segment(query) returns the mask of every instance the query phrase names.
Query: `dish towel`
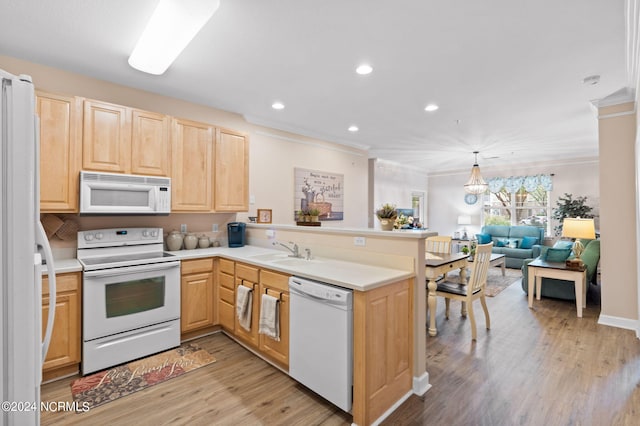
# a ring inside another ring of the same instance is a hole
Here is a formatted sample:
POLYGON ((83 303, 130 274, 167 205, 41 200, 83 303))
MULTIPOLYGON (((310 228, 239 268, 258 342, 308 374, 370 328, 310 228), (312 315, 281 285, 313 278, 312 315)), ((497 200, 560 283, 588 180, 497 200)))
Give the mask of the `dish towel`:
POLYGON ((261 300, 261 306, 259 326, 259 333, 267 336, 277 341, 280 341, 279 310, 279 299, 271 296, 267 294, 263 294, 261 300))
POLYGON ((252 303, 252 289, 244 286, 245 285, 241 285, 237 287, 237 291, 236 310, 239 323, 246 331, 251 331, 252 303))

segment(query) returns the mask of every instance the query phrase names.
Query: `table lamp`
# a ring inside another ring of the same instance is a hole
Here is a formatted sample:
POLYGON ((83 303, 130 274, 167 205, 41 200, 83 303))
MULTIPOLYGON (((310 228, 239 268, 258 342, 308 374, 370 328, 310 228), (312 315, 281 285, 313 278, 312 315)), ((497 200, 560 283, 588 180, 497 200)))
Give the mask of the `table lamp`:
POLYGON ((567 261, 567 266, 582 266, 582 262, 580 258, 584 250, 584 246, 579 239, 595 239, 595 228, 593 219, 573 218, 565 218, 563 222, 562 236, 574 239, 573 251, 575 258, 567 261))
POLYGON ((468 239, 467 231, 466 229, 466 225, 470 225, 471 223, 471 217, 468 215, 459 215, 457 221, 458 225, 465 225, 463 228, 463 234, 462 239, 464 240, 468 239))

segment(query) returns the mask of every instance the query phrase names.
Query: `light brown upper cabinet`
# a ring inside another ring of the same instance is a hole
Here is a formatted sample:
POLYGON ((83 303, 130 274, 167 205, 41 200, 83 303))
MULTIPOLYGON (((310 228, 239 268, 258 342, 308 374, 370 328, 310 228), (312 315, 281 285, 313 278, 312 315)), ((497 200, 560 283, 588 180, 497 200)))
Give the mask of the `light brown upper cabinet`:
POLYGON ((85 100, 84 105, 83 148, 83 158, 82 169, 87 170, 92 170, 119 173, 127 173, 130 169, 131 137, 131 125, 130 112, 127 107, 91 100, 85 100))
POLYGON ((169 143, 169 117, 162 114, 134 109, 123 106, 92 100, 84 100, 83 150, 83 169, 119 173, 130 173, 148 175, 169 176, 169 158, 170 154, 169 143))
POLYGON ((36 103, 37 113, 40 118, 40 207, 42 212, 68 212, 73 213, 78 211, 78 179, 81 153, 82 117, 82 99, 77 97, 51 94, 38 91, 36 95, 36 103))
POLYGON ((165 176, 169 176, 169 165, 170 149, 169 136, 170 118, 163 114, 133 109, 132 114, 131 164, 131 172, 135 174, 165 176))
POLYGON ((172 123, 171 152, 172 202, 172 212, 207 212, 212 210, 212 175, 215 128, 207 124, 173 118, 172 123))
POLYGON ((217 129, 215 146, 214 191, 214 212, 229 212, 248 211, 249 203, 249 196, 248 192, 249 184, 249 143, 248 138, 245 134, 225 129, 217 129))

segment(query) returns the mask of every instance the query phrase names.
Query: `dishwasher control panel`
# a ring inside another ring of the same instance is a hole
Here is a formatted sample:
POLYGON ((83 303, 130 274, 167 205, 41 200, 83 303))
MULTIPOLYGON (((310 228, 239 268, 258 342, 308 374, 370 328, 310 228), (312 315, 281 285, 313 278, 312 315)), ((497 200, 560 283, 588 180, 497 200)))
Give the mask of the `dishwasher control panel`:
POLYGON ((290 290, 292 288, 300 292, 316 298, 321 299, 339 304, 350 304, 352 299, 352 290, 342 288, 319 282, 312 281, 307 279, 301 279, 297 277, 291 277, 289 281, 290 290))

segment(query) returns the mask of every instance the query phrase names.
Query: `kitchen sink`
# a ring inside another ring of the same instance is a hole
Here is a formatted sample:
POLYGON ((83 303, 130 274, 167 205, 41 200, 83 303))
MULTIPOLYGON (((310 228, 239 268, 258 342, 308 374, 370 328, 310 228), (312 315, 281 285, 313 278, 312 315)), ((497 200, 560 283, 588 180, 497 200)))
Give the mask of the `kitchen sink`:
POLYGON ((273 263, 278 265, 287 266, 307 266, 321 263, 323 262, 315 259, 309 260, 302 258, 285 258, 287 259, 274 260, 273 263))
POLYGON ((288 259, 288 255, 285 253, 266 253, 268 254, 263 254, 251 256, 249 256, 249 258, 254 260, 268 262, 278 260, 284 260, 288 259))

